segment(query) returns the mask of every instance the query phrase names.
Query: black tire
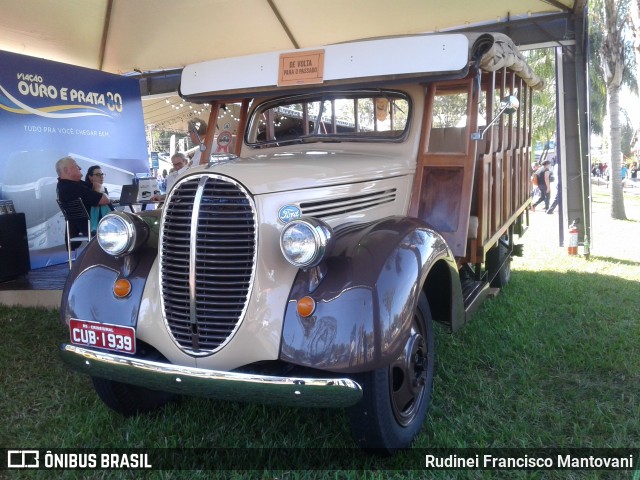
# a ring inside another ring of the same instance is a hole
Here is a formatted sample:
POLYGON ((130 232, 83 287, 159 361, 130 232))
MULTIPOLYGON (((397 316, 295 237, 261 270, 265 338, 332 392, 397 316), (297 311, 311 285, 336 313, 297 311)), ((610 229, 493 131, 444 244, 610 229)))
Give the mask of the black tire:
POLYGON ((100 399, 110 408, 116 412, 124 416, 132 416, 137 414, 149 412, 162 406, 175 399, 176 395, 170 393, 154 391, 141 387, 96 377, 92 377, 93 386, 100 399))
POLYGON ((361 448, 383 454, 392 454, 395 450, 409 448, 421 428, 430 404, 433 382, 435 359, 435 347, 431 315, 426 295, 422 292, 413 315, 411 333, 399 358, 386 367, 362 374, 356 379, 363 388, 363 397, 360 402, 348 410, 352 436, 361 448))
POLYGON ((502 288, 509 283, 511 272, 511 257, 509 254, 509 248, 502 242, 507 241, 504 237, 498 244, 489 250, 486 255, 486 267, 490 278, 493 277, 490 286, 496 288, 502 288), (506 259, 506 261, 501 269, 497 271, 499 267, 506 259))

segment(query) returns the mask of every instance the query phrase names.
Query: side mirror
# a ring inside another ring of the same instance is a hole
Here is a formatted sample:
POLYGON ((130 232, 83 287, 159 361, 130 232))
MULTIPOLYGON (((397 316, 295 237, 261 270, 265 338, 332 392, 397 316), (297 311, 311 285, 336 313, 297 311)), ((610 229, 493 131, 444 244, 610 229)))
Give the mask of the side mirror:
POLYGON ((503 98, 500 103, 500 111, 496 114, 491 122, 482 130, 471 134, 471 140, 481 140, 488 129, 499 119, 502 114, 507 114, 511 115, 517 111, 519 107, 519 100, 515 96, 511 95, 503 98))
POLYGON ((193 133, 197 139, 199 144, 199 151, 202 152, 206 151, 206 146, 204 143, 204 141, 200 136, 197 130, 195 129, 190 129, 190 133, 193 133))
POLYGON ((519 100, 515 96, 511 95, 505 97, 501 100, 500 107, 501 109, 497 116, 499 116, 504 113, 510 115, 514 113, 518 110, 519 106, 519 100))

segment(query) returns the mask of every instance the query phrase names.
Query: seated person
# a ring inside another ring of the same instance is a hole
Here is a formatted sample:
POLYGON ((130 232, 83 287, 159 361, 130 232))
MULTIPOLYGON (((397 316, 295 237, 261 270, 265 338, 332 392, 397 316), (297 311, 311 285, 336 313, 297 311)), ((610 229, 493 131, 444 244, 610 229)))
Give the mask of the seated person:
MULTIPOLYGON (((57 192, 58 199, 62 202, 69 202, 80 198, 88 212, 91 212, 91 207, 96 206, 108 205, 110 202, 106 194, 94 190, 87 185, 82 179, 81 169, 72 157, 68 156, 57 161, 55 166, 58 177, 57 192)), ((85 221, 70 223, 70 235, 87 234, 85 221)))
MULTIPOLYGON (((103 193, 108 196, 108 191, 106 187, 104 187, 104 177, 105 175, 98 164, 93 166, 89 167, 85 176, 85 183, 93 190, 97 192, 103 193)), ((92 232, 96 232, 99 221, 108 213, 114 210, 114 206, 110 203, 107 205, 92 206, 89 212, 91 219, 91 226, 92 232)))

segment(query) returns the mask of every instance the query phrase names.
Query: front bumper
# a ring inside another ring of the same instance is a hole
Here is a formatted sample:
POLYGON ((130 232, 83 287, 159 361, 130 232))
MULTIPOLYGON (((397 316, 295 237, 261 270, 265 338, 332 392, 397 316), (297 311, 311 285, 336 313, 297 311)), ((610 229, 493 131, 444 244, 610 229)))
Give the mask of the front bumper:
POLYGON ((61 359, 74 370, 93 376, 144 387, 154 390, 179 394, 208 397, 222 400, 310 407, 348 407, 358 402, 362 395, 361 386, 347 378, 292 378, 219 371, 168 364, 115 354, 92 350, 64 343, 61 347, 61 359))

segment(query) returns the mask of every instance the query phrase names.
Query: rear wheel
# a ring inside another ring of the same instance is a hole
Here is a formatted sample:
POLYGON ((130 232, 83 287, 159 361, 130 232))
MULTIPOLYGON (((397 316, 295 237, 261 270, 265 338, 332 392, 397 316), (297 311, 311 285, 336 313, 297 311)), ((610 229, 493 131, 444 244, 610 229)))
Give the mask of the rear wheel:
POLYGON ((511 258, 509 254, 509 248, 506 243, 508 241, 508 237, 504 236, 500 240, 497 245, 491 248, 486 255, 486 264, 489 276, 493 278, 490 285, 495 288, 502 288, 507 285, 510 279, 511 269, 511 258))
POLYGON ((96 392, 102 401, 110 408, 121 415, 130 416, 151 411, 162 406, 176 398, 176 395, 164 392, 160 392, 151 390, 141 387, 105 379, 96 377, 92 377, 92 381, 96 392))
POLYGON ((388 366, 361 375, 358 380, 363 390, 363 398, 359 403, 348 410, 353 438, 361 448, 378 450, 382 453, 391 453, 395 450, 409 447, 422 426, 430 403, 434 372, 435 352, 431 314, 426 296, 422 293, 413 315, 410 334, 401 355, 388 366))

